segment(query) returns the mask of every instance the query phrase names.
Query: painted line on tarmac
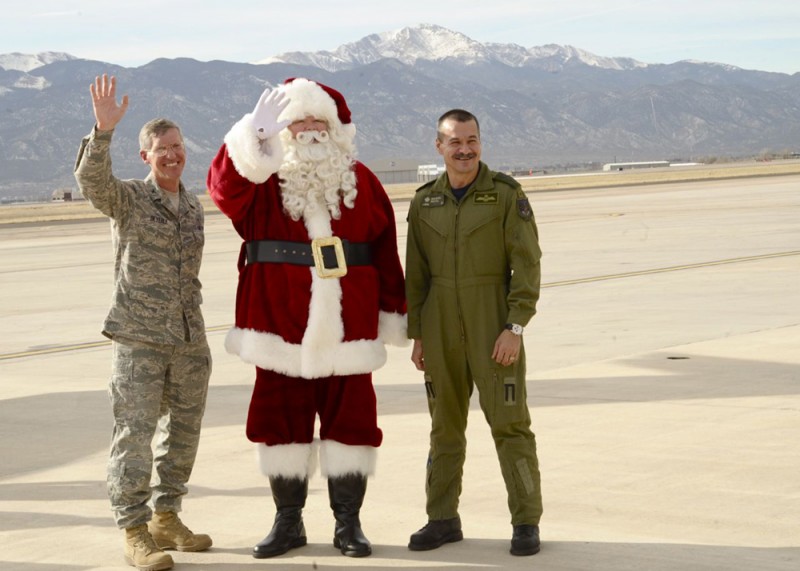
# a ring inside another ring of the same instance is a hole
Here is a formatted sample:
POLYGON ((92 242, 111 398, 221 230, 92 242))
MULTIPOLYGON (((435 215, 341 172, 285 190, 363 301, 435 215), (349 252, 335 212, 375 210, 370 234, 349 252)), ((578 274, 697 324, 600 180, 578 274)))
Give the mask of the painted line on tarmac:
POLYGON ((561 281, 542 284, 541 288, 561 287, 571 285, 618 279, 693 269, 724 265, 768 259, 800 255, 800 251, 791 251, 786 252, 734 258, 721 260, 661 268, 650 269, 623 273, 561 281))
MULTIPOLYGON (((724 265, 800 255, 800 250, 743 257, 699 263, 614 274, 554 282, 542 284, 541 289, 589 283, 663 273, 724 265)), ((104 341, 66 345, 13 353, 0 354, 0 361, 33 356, 37 356, 102 347, 110 345, 111 341, 104 341)), ((205 330, 209 333, 223 331, 229 329, 231 325, 213 326, 205 330)))
MULTIPOLYGON (((111 339, 102 341, 72 344, 56 346, 33 350, 12 353, 0 354, 0 361, 35 356, 47 355, 80 350, 90 349, 108 346, 111 344, 111 339)), ((230 329, 231 325, 224 325, 211 327, 206 329, 206 333, 211 333, 230 329)))

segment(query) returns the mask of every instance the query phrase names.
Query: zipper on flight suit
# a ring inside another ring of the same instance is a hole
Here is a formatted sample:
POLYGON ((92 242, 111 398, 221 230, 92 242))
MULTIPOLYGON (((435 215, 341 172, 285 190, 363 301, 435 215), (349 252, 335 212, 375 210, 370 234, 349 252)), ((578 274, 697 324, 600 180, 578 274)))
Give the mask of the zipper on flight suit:
POLYGON ((455 227, 454 230, 454 254, 455 258, 454 263, 454 279, 456 300, 462 344, 466 345, 466 336, 463 319, 463 315, 461 305, 459 292, 460 288, 458 283, 459 275, 459 223, 461 203, 463 201, 463 197, 461 201, 456 201, 455 227))

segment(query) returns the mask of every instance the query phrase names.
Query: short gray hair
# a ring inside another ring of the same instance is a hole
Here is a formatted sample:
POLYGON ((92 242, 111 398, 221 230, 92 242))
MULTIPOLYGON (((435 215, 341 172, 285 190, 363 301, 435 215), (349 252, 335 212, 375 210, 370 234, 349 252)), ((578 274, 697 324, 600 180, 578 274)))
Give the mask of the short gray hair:
POLYGON ((180 127, 173 121, 163 118, 159 118, 148 121, 141 129, 139 135, 139 140, 140 150, 149 151, 152 144, 153 138, 161 136, 170 129, 177 129, 183 139, 182 133, 180 127))

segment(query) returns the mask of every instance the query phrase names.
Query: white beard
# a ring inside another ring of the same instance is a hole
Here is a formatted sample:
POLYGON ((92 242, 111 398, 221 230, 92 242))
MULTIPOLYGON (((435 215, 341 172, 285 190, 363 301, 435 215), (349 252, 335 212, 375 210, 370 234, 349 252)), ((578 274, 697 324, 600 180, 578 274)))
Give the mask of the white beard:
POLYGON ((311 133, 315 143, 308 141, 304 143, 295 140, 287 128, 282 134, 285 153, 283 162, 278 172, 284 209, 295 221, 322 208, 327 208, 332 218, 338 220, 341 216, 341 201, 348 208, 353 208, 355 198, 357 193, 355 175, 352 169, 353 158, 345 153, 336 143, 320 133, 311 133))

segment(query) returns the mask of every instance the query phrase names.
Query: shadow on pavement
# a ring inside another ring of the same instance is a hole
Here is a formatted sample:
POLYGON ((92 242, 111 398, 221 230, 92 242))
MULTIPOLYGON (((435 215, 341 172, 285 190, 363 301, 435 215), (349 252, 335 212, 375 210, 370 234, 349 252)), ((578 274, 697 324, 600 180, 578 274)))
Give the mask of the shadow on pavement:
MULTIPOLYGON (((667 352, 658 352, 617 362, 634 370, 647 370, 646 374, 592 378, 535 379, 528 382, 529 404, 534 410, 538 407, 625 402, 652 402, 670 400, 736 398, 760 396, 795 395, 800 393, 800 373, 794 364, 674 354, 667 352)), ((106 390, 57 392, 12 399, 0 400, 0 431, 4 436, 0 444, 0 457, 7 459, 0 468, 0 478, 56 467, 108 448, 112 421, 106 390)), ((203 428, 241 425, 244 440, 244 424, 252 386, 248 383, 237 385, 214 386, 212 381, 203 428)), ((424 413, 427 409, 423 384, 381 384, 377 384, 379 415, 424 413)), ((473 399, 472 409, 477 409, 477 401, 473 399)))
MULTIPOLYGON (((646 543, 561 542, 544 543, 541 553, 530 557, 514 557, 508 554, 507 541, 468 539, 463 542, 427 552, 410 552, 403 546, 373 545, 373 556, 362 559, 346 559, 328 544, 311 544, 282 556, 266 560, 254 560, 247 549, 235 550, 214 547, 205 553, 172 553, 178 568, 196 571, 243 571, 247 569, 270 568, 287 570, 360 569, 367 571, 397 568, 413 571, 440 569, 479 569, 492 570, 537 569, 543 571, 617 571, 628 570, 755 571, 788 571, 800 564, 800 548, 790 547, 763 548, 703 545, 646 543), (241 553, 241 561, 229 562, 237 553, 241 553), (224 557, 227 561, 220 561, 217 557, 224 557)), ((63 564, 25 563, 24 568, 29 571, 72 571, 96 569, 92 566, 63 564)), ((0 571, 17 571, 19 564, 0 561, 0 571)))

